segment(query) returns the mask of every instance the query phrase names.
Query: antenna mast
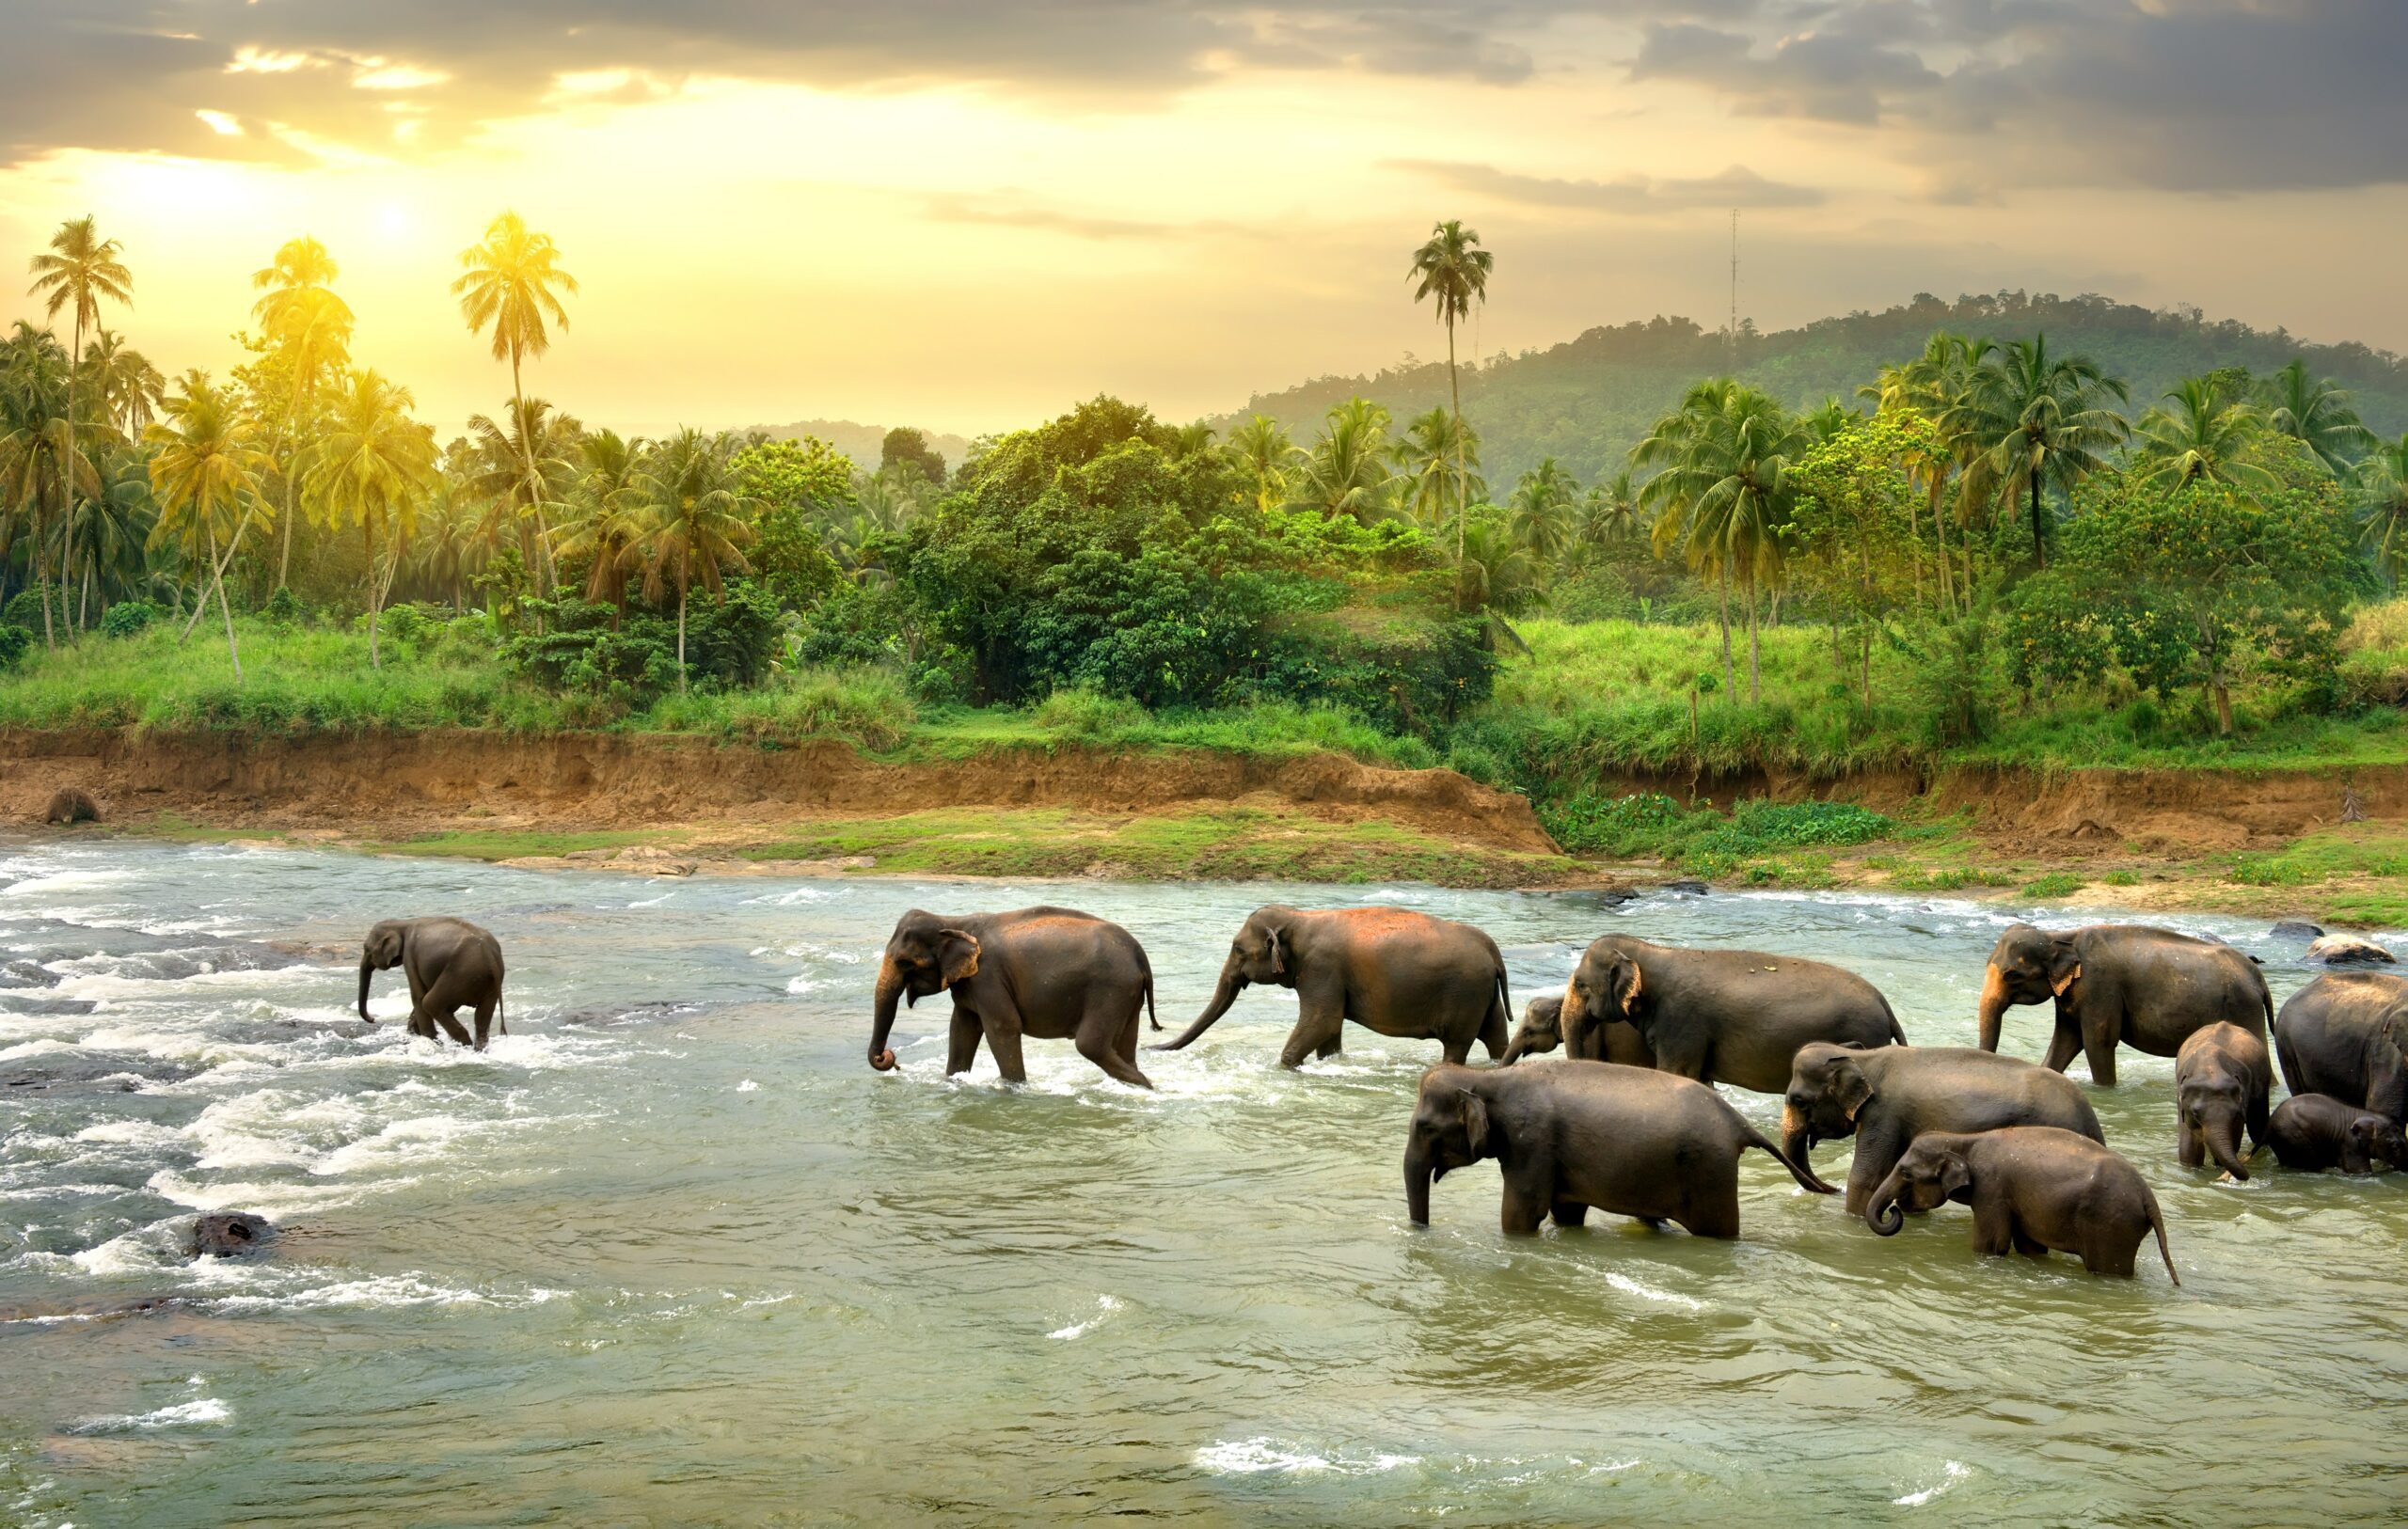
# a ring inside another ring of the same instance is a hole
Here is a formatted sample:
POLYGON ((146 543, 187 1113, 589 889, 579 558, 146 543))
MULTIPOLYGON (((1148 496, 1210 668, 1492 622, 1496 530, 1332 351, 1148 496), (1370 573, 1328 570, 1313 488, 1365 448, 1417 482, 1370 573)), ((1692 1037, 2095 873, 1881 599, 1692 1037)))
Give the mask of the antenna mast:
POLYGON ((1737 352, 1738 318, 1736 299, 1739 268, 1738 250, 1739 210, 1734 207, 1731 211, 1731 298, 1726 344, 1729 369, 1735 375, 1737 369, 1737 352))

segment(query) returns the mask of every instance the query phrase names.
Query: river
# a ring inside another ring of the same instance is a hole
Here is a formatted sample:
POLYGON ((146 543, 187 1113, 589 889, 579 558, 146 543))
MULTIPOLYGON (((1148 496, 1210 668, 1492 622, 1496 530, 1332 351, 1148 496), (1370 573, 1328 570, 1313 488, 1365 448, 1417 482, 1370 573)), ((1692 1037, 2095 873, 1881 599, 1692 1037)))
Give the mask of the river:
MULTIPOLYGON (((1970 1045, 1984 954, 2018 908, 1861 894, 1657 896, 1612 909, 1592 897, 1414 888, 666 879, 222 846, 44 840, 1 850, 0 1258, 0 1521, 40 1524, 1069 1522, 1131 1512, 1202 1524, 1841 1521, 2199 1523, 2394 1521, 2408 1497, 2408 1182, 2263 1173, 2238 1188, 2175 1162, 2170 1062, 2124 1053, 2124 1086, 2091 1092, 2110 1141, 2141 1166, 2167 1212, 2180 1290, 2145 1249, 2137 1282, 2092 1278, 2073 1260, 1975 1259, 1960 1206, 1881 1240, 1756 1153, 1742 1159, 1743 1239, 1720 1244, 1599 1216, 1589 1229, 1503 1239, 1490 1164, 1440 1183, 1427 1231, 1407 1223, 1399 1166, 1414 1081, 1435 1049, 1349 1028, 1343 1055, 1288 1075, 1275 1066, 1293 996, 1258 989, 1190 1051, 1141 1057, 1158 1093, 1109 1083, 1062 1042, 1031 1042, 1027 1087, 943 1077, 943 1001, 903 1014, 894 1075, 863 1063, 876 955, 898 913, 1068 902, 1126 923, 1149 947, 1170 1027, 1199 1007, 1235 925, 1259 903, 1399 903, 1481 924, 1507 950, 1516 1001, 1562 982, 1584 942, 1606 930, 1817 956, 1853 967, 1886 991, 1916 1042, 1970 1045), (403 1035, 400 973, 380 976, 372 1031, 350 1016, 358 937, 375 918, 437 910, 485 922, 508 951, 510 1033, 483 1057, 403 1035), (262 1211, 289 1229, 265 1257, 194 1264, 178 1245, 198 1210, 262 1211)), ((2179 917, 2263 958, 2278 1001, 2314 974, 2259 922, 2179 917)), ((2036 1058, 2050 1020, 2012 1010, 2007 1048, 2036 1058)), ((1841 1179, 1849 1145, 1824 1143, 1816 1164, 1841 1179)), ((1776 1134, 1776 1099, 1734 1096, 1776 1134)))

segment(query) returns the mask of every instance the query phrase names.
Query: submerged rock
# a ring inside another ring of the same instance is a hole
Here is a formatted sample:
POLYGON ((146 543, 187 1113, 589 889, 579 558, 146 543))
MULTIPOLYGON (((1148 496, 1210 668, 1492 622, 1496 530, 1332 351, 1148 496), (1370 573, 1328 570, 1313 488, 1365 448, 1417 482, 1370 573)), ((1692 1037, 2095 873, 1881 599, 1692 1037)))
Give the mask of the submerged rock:
POLYGON ((235 1256, 254 1253, 276 1236, 277 1229, 264 1218, 250 1212, 205 1214, 195 1221, 190 1246, 194 1256, 235 1256))
POLYGON ((2314 940, 2323 937, 2323 928, 2307 922, 2288 920, 2276 922, 2270 931, 2270 938, 2278 938, 2314 940))
POLYGON ((2390 951, 2367 940, 2348 936, 2325 936, 2315 940, 2305 953, 2305 959, 2310 962, 2337 966, 2368 966, 2392 964, 2397 960, 2390 951))
POLYGON ((1677 879, 1663 884, 1658 890, 1666 893, 1694 896, 1706 896, 1710 890, 1705 882, 1693 879, 1677 879))
POLYGON ((147 1085, 178 1081, 193 1076, 194 1069, 149 1057, 108 1052, 76 1052, 50 1051, 9 1064, 0 1070, 0 1089, 22 1089, 45 1092, 78 1087, 130 1093, 147 1085))

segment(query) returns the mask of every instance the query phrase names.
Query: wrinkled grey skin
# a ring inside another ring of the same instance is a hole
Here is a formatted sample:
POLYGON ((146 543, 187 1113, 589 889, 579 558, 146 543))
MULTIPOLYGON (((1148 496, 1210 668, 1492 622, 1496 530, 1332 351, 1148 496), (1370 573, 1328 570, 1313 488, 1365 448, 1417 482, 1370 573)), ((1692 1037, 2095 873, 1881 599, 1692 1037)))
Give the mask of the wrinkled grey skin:
POLYGON ((2131 1163, 2091 1138, 2057 1127, 2022 1126, 1972 1133, 1926 1132, 1916 1137, 1895 1166, 1875 1189, 1862 1213, 1871 1228, 1886 1237, 1901 1229, 1905 1212, 1925 1213, 1952 1199, 1973 1208, 1973 1251, 1984 1256, 2002 1256, 2013 1251, 2042 1257, 2052 1251, 2077 1254, 2091 1272, 2127 1278, 2135 1276, 2135 1252, 2153 1230, 2170 1279, 2181 1285, 2169 1255, 2162 1214, 2149 1188, 2131 1163))
POLYGON ((2337 1168, 2349 1174, 2371 1174, 2381 1166, 2408 1170, 2408 1138, 2400 1126, 2380 1114, 2322 1094, 2293 1095, 2273 1111, 2267 1142, 2286 1170, 2315 1172, 2337 1168))
POLYGON ((2408 1125, 2408 978, 2376 971, 2326 973, 2308 984, 2285 1003, 2274 1026, 2274 1047, 2286 1083, 2292 1095, 2323 1094, 2408 1125))
POLYGON ((1212 995, 1196 1020, 1180 1035, 1150 1049, 1174 1050, 1185 1048, 1223 1017, 1248 985, 1266 984, 1291 988, 1298 994, 1298 1020, 1282 1050, 1281 1066, 1294 1068, 1311 1056, 1329 1057, 1341 1050, 1343 1023, 1353 1021, 1386 1036, 1440 1040, 1445 1061, 1462 1063, 1476 1040, 1495 1058, 1507 1049, 1511 999, 1503 959, 1493 939, 1474 926, 1397 907, 1374 906, 1309 911, 1273 904, 1253 912, 1234 938, 1212 995))
POLYGON ((1817 1043, 1798 1051, 1785 1096, 1782 1121, 1784 1151, 1802 1164, 1817 1141, 1855 1138, 1855 1152, 1846 1188, 1848 1212, 1861 1216, 1872 1190, 1892 1171, 1916 1137, 1929 1131, 1970 1132, 2029 1125, 2058 1126, 2104 1143, 2096 1115, 2078 1085, 2059 1074, 2033 1064, 1972 1048, 1888 1047, 1867 1051, 1817 1043))
POLYGON ((2264 1044, 2256 1034, 2229 1023, 2218 1023, 2196 1032, 2184 1042, 2177 1057, 2178 1156, 2184 1168, 2197 1168, 2210 1157, 2236 1181, 2247 1181, 2250 1174, 2240 1149, 2245 1128, 2253 1155, 2266 1142, 2273 1065, 2264 1044))
POLYGON ((1764 1094, 1782 1091, 1798 1048, 1816 1041, 1873 1048, 1907 1041, 1883 995, 1863 978, 1826 963, 1751 951, 1666 946, 1627 936, 1603 936, 1589 946, 1566 986, 1559 1026, 1572 1056, 1602 1056, 1607 1044, 1590 1032, 1624 1024, 1637 1031, 1660 1068, 1702 1082, 1725 1082, 1764 1094))
POLYGON ((1738 1236, 1737 1159, 1751 1146, 1776 1158, 1802 1187, 1819 1194, 1835 1191, 1765 1137, 1713 1088, 1655 1070, 1582 1060, 1509 1069, 1437 1064, 1421 1079, 1403 1163, 1409 1214, 1415 1224, 1428 1224, 1430 1186, 1447 1173, 1490 1157, 1498 1159, 1504 1187, 1500 1222, 1507 1235, 1533 1234, 1550 1215, 1561 1226, 1580 1226, 1592 1207, 1654 1223, 1671 1221, 1698 1236, 1729 1238, 1738 1236))
POLYGON ((2229 1022, 2262 1037, 2274 1016, 2269 991, 2255 961, 2229 946, 2142 925, 2093 925, 2053 935, 2024 922, 2004 930, 1989 957, 1976 1013, 1982 1049, 1999 1049, 2004 1013, 2009 1006, 2052 1002, 2056 1027, 2043 1064, 2062 1073, 2077 1054, 2085 1057, 2094 1083, 2115 1086, 2116 1048, 2121 1044, 2154 1056, 2175 1056, 2190 1034, 2217 1022, 2229 1022))
POLYGON ((508 1034, 502 1001, 504 965, 499 942, 484 929, 453 917, 382 921, 373 926, 364 943, 358 972, 357 1011, 361 1019, 375 1023, 367 1007, 374 972, 401 966, 406 973, 412 1002, 407 1026, 409 1033, 436 1039, 437 1024, 453 1041, 483 1051, 499 1017, 500 1033, 508 1034), (476 1010, 474 1041, 453 1017, 463 1005, 476 1010))
POLYGON ((1022 1038, 1073 1039, 1080 1053, 1117 1081, 1150 1089, 1150 1081, 1134 1064, 1140 1011, 1150 1014, 1154 995, 1149 962, 1137 939, 1122 927, 1074 909, 1040 906, 998 913, 950 917, 911 909, 900 917, 884 952, 876 984, 868 1062, 875 1070, 891 1070, 896 1063, 888 1044, 899 1000, 911 1004, 942 991, 953 996, 946 1074, 968 1071, 983 1039, 1006 1082, 1025 1082, 1022 1038))
MULTIPOLYGON (((1560 1022, 1561 993, 1550 993, 1529 1000, 1521 1021, 1514 1031, 1499 1064, 1510 1065, 1522 1058, 1552 1052, 1563 1044, 1560 1022)), ((1654 1069, 1656 1064, 1653 1051, 1633 1026, 1609 1024, 1587 1026, 1583 1048, 1569 1054, 1572 1060, 1598 1061, 1654 1069)))

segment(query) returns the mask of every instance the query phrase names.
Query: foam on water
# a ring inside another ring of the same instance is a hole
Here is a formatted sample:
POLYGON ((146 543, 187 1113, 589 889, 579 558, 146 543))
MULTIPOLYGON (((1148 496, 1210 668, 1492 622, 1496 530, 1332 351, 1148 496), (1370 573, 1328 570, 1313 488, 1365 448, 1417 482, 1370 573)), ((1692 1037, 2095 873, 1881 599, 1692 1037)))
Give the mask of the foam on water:
POLYGON ((230 1405, 218 1398, 205 1398, 171 1405, 147 1413, 87 1418, 71 1425, 68 1431, 77 1434, 99 1434, 147 1431, 164 1428, 213 1425, 230 1421, 233 1415, 230 1405))
POLYGON ((1244 1440, 1217 1442, 1196 1451, 1193 1461, 1198 1469, 1213 1474, 1242 1475, 1326 1473, 1347 1476, 1372 1475, 1420 1464, 1422 1457, 1399 1453, 1377 1453, 1367 1455, 1323 1454, 1308 1446, 1265 1435, 1244 1440))

